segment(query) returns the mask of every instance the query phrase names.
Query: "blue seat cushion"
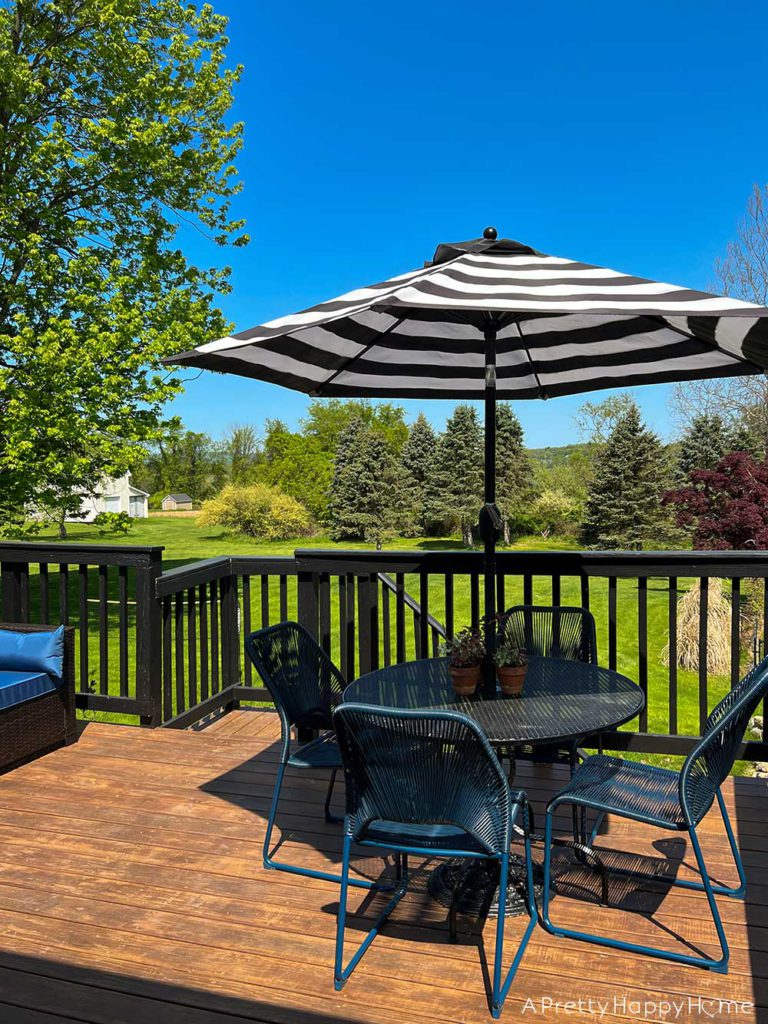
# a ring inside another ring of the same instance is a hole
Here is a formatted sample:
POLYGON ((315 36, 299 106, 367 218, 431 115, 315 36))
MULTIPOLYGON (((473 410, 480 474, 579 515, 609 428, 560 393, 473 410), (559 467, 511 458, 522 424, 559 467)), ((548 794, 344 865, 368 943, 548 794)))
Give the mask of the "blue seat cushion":
POLYGON ((9 670, 0 670, 0 709, 8 708, 25 702, 39 695, 56 690, 61 681, 44 672, 9 670))
POLYGON ((8 629, 0 629, 0 670, 34 673, 45 673, 60 681, 63 673, 64 636, 64 627, 60 626, 56 630, 26 633, 8 629))

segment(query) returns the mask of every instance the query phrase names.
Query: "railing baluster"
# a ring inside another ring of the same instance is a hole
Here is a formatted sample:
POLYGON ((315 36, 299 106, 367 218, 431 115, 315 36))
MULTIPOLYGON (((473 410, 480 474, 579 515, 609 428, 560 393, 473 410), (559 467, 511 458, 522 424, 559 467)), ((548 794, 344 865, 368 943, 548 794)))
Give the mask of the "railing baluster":
POLYGON ((580 578, 581 596, 581 606, 589 611, 590 608, 590 578, 583 572, 580 578))
MULTIPOLYGON (((242 580, 242 593, 243 639, 247 638, 252 633, 251 610, 251 579, 250 575, 243 575, 242 580)), ((245 685, 252 685, 253 675, 251 659, 247 656, 244 657, 244 681, 245 685)))
POLYGON ((59 564, 59 615, 61 623, 65 625, 69 625, 69 578, 68 574, 69 566, 66 564, 59 564))
POLYGON ((506 611, 506 578, 504 573, 499 570, 496 576, 496 608, 497 614, 506 611))
POLYGON ((288 620, 288 578, 284 575, 280 575, 279 580, 279 597, 280 621, 284 622, 288 620))
POLYGON ((454 577, 452 573, 448 573, 444 575, 445 609, 446 621, 445 619, 446 632, 449 639, 453 637, 454 633, 454 577))
POLYGON ((420 656, 424 658, 429 657, 429 575, 425 572, 421 572, 419 578, 419 591, 420 597, 419 601, 421 608, 419 627, 419 644, 421 653, 420 656))
POLYGON ((616 577, 610 576, 608 582, 608 636, 609 658, 609 668, 615 671, 617 660, 617 582, 616 577))
POLYGON ((163 721, 168 720, 173 717, 172 673, 172 600, 170 596, 163 599, 162 607, 163 619, 163 721))
POLYGON ((30 589, 29 562, 21 566, 20 577, 21 622, 25 623, 30 623, 30 589))
POLYGON ((219 598, 218 580, 212 580, 210 584, 210 635, 211 669, 210 685, 211 693, 215 694, 219 692, 219 639, 220 631, 219 598))
POLYGON ((383 646, 383 658, 385 667, 391 665, 391 637, 390 633, 391 629, 390 612, 390 590, 386 585, 382 584, 381 589, 382 614, 383 646))
POLYGON ((560 575, 554 574, 552 576, 552 605, 558 608, 561 604, 561 579, 560 575))
POLYGON ((183 591, 176 593, 175 604, 174 642, 175 646, 175 693, 176 701, 175 714, 179 713, 186 709, 185 692, 184 639, 183 616, 184 609, 183 600, 183 591))
POLYGON ((270 605, 269 582, 269 575, 263 574, 260 580, 261 612, 261 623, 263 629, 270 625, 270 605))
POLYGON ((523 603, 526 605, 533 605, 533 578, 531 574, 524 574, 523 581, 523 603))
POLYGON ((350 680, 349 663, 349 648, 347 628, 347 590, 348 582, 346 574, 339 574, 338 586, 339 628, 340 662, 340 670, 345 679, 350 680))
MULTIPOLYGON (((318 585, 319 627, 319 644, 328 655, 332 654, 331 620, 331 603, 330 576, 326 573, 322 573, 319 578, 318 585)), ((374 576, 374 587, 378 587, 378 578, 374 576)))
POLYGON ((669 731, 671 735, 677 735, 678 729, 678 719, 677 702, 678 698, 677 687, 678 654, 677 645, 677 619, 678 585, 677 577, 669 577, 668 605, 669 667, 669 694, 668 698, 669 708, 669 731))
POLYGON ((647 592, 647 577, 640 577, 638 581, 638 682, 645 698, 645 703, 639 717, 639 729, 643 732, 648 732, 648 660, 647 635, 648 631, 647 592))
POLYGON ((198 703, 197 688, 197 616, 195 594, 195 590, 193 586, 187 590, 187 648, 188 670, 188 692, 189 706, 191 707, 198 703))
POLYGON ((479 574, 473 572, 470 577, 471 611, 471 624, 477 624, 480 620, 480 605, 479 582, 479 574))
POLYGON ((348 641, 347 645, 348 653, 348 664, 349 668, 347 678, 352 679, 355 677, 356 665, 356 630, 355 607, 355 577, 350 574, 347 577, 347 633, 348 641))
POLYGON ((79 631, 80 690, 90 690, 89 668, 88 627, 88 566, 80 564, 78 568, 79 631))
POLYGON ((109 690, 108 656, 109 648, 108 609, 108 566, 101 564, 98 568, 98 581, 99 599, 98 612, 99 634, 99 667, 100 689, 101 694, 107 694, 109 690))
POLYGON ((49 601, 49 568, 47 563, 42 563, 38 565, 39 571, 40 616, 40 624, 47 624, 50 622, 49 601))
POLYGON ((699 687, 699 722, 700 732, 704 732, 708 712, 708 614, 709 578, 702 577, 700 583, 700 599, 698 649, 699 669, 698 675, 699 687))
POLYGON ((208 586, 203 582, 198 589, 198 600, 200 612, 200 680, 201 700, 207 699, 209 695, 209 636, 208 613, 208 586))
POLYGON ((129 644, 128 621, 128 571, 126 566, 118 566, 118 635, 119 665, 119 692, 121 696, 129 696, 129 644))
POLYGON ((396 585, 396 657, 397 663, 402 663, 406 658, 405 630, 404 575, 402 572, 398 572, 395 577, 396 585))
POLYGON ((731 580, 731 689, 738 684, 740 677, 740 626, 741 604, 741 579, 734 576, 731 580))

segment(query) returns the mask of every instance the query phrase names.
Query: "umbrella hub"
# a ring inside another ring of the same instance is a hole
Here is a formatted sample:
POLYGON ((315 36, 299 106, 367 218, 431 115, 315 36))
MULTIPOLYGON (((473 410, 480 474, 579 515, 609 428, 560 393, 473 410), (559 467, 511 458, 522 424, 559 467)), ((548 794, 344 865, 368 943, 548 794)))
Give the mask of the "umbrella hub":
POLYGON ((498 233, 495 227, 488 227, 484 230, 482 238, 452 243, 442 243, 438 245, 432 260, 425 263, 425 267, 439 265, 467 253, 473 254, 490 253, 506 255, 542 255, 529 246, 514 240, 505 238, 498 238, 498 233))

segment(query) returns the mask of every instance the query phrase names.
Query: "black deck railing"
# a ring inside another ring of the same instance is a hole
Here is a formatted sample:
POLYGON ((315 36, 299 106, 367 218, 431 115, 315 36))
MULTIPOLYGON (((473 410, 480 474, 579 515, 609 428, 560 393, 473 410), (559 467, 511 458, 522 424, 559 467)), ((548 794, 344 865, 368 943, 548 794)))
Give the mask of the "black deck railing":
MULTIPOLYGON (((162 571, 162 548, 70 544, 0 543, 0 600, 4 621, 63 622, 76 626, 79 682, 78 707, 152 725, 186 726, 215 710, 245 700, 269 700, 243 653, 243 639, 251 630, 291 617, 303 623, 338 663, 348 680, 383 664, 437 654, 441 640, 480 616, 482 607, 482 554, 464 551, 389 552, 298 550, 292 557, 218 557, 162 571)), ((632 726, 601 738, 608 747, 671 754, 685 753, 721 693, 736 682, 759 654, 768 623, 767 552, 511 552, 498 554, 497 603, 501 609, 514 603, 577 604, 591 608, 597 618, 600 661, 634 678, 646 693, 646 709, 632 726), (717 678, 707 672, 709 598, 714 586, 724 588, 729 617, 728 672, 717 678), (695 640, 699 667, 694 674, 677 667, 679 602, 684 592, 699 583, 702 610, 695 640), (669 646, 662 666, 661 647, 669 646)), ((762 738, 746 743, 742 756, 768 761, 765 715, 762 738)))

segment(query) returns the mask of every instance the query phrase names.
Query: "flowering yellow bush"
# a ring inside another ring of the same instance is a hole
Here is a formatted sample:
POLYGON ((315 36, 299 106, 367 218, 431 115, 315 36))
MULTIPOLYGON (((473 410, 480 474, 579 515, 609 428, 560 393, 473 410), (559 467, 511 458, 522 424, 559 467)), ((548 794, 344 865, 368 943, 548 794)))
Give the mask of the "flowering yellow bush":
POLYGON ((197 520, 198 525, 210 525, 223 526, 234 531, 252 537, 265 540, 284 540, 305 535, 311 531, 311 520, 308 512, 303 505, 277 488, 262 483, 244 486, 228 485, 215 497, 204 502, 197 520))

